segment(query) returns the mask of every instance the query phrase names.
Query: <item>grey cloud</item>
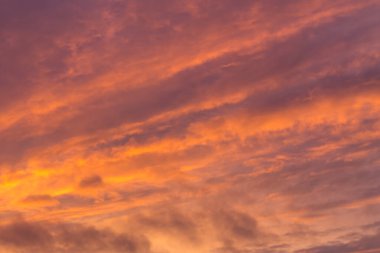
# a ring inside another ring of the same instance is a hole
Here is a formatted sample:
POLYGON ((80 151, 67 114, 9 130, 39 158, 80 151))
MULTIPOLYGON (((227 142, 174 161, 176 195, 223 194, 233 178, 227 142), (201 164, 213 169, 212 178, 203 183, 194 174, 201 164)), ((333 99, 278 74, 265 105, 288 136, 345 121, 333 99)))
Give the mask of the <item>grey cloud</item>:
POLYGON ((150 252, 150 242, 143 236, 124 233, 119 234, 108 230, 96 228, 78 224, 64 223, 31 223, 21 221, 0 227, 0 240, 2 248, 10 249, 16 252, 25 253, 33 251, 44 253, 64 253, 79 252, 88 253, 93 252, 102 253, 109 252, 116 253, 127 252, 131 253, 135 252, 142 253, 146 253, 150 252))
POLYGON ((103 181, 101 177, 97 175, 91 175, 93 176, 89 176, 82 179, 79 184, 82 188, 94 187, 98 187, 102 185, 103 183, 103 181))
POLYGON ((168 234, 172 236, 178 236, 187 240, 191 242, 199 242, 201 238, 200 237, 200 226, 196 223, 200 222, 195 220, 192 213, 184 212, 175 208, 171 207, 166 207, 151 213, 138 215, 136 218, 138 226, 146 227, 146 228, 168 234))
POLYGON ((237 238, 251 241, 256 240, 259 234, 257 222, 254 218, 247 214, 229 209, 225 210, 216 210, 213 214, 213 220, 215 225, 226 241, 230 238, 237 238))
POLYGON ((339 243, 332 243, 318 246, 307 249, 299 250, 294 253, 343 253, 366 252, 380 252, 380 230, 376 233, 371 235, 363 235, 360 239, 344 243, 345 242, 339 243))
POLYGON ((59 206, 55 207, 56 208, 69 208, 81 206, 89 206, 94 205, 95 201, 95 199, 88 197, 72 194, 63 194, 65 195, 60 195, 55 197, 54 199, 55 199, 59 202, 59 206))

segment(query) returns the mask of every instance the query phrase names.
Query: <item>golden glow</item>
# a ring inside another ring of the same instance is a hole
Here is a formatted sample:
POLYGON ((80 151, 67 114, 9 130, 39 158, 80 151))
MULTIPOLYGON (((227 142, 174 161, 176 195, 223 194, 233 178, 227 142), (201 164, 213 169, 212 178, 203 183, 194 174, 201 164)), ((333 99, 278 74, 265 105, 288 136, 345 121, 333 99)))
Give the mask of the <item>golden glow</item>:
POLYGON ((0 252, 9 253, 39 252, 64 253, 74 252, 115 253, 123 252, 154 253, 273 252, 277 253, 374 252, 380 250, 379 216, 380 204, 379 157, 380 139, 379 36, 376 29, 380 22, 378 1, 336 1, 320 0, 284 2, 279 0, 261 1, 144 1, 57 1, 51 2, 21 0, 7 3, 0 15, 3 58, 0 67, 0 252))

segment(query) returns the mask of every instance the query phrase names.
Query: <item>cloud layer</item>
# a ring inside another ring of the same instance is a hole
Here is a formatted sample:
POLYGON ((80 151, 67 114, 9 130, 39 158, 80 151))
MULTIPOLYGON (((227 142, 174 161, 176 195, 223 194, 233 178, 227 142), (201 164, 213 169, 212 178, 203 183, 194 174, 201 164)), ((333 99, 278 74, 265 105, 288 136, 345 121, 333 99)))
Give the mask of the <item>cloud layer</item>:
POLYGON ((63 253, 67 252, 212 253, 305 253, 380 252, 379 238, 380 206, 380 67, 379 1, 327 0, 268 1, 130 0, 126 1, 110 0, 59 1, 53 0, 5 0, 0 3, 0 233, 0 252, 40 252, 63 253))

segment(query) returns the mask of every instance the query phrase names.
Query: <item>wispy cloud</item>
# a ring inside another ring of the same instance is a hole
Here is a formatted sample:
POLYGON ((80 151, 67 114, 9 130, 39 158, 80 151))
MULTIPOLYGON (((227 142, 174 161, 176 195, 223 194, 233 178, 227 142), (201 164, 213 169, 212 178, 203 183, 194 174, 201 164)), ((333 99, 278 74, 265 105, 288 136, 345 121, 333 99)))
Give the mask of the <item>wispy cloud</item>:
POLYGON ((278 0, 258 1, 143 0, 107 1, 4 0, 0 4, 0 202, 0 251, 9 252, 140 252, 152 253, 167 252, 242 252, 287 252, 375 252, 379 249, 377 225, 380 218, 379 152, 380 148, 380 64, 379 1, 278 0))

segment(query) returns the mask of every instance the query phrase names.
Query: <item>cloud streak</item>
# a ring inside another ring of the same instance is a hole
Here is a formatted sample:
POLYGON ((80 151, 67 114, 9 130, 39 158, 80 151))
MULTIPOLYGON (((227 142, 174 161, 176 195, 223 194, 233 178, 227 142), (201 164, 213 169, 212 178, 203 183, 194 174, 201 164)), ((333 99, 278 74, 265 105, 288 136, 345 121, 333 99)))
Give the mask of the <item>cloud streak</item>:
POLYGON ((0 201, 0 249, 6 253, 39 251, 43 253, 88 252, 190 253, 199 252, 280 253, 313 252, 377 252, 380 203, 379 165, 380 133, 380 65, 379 1, 275 0, 262 1, 134 0, 79 1, 7 0, 0 3, 0 201))

